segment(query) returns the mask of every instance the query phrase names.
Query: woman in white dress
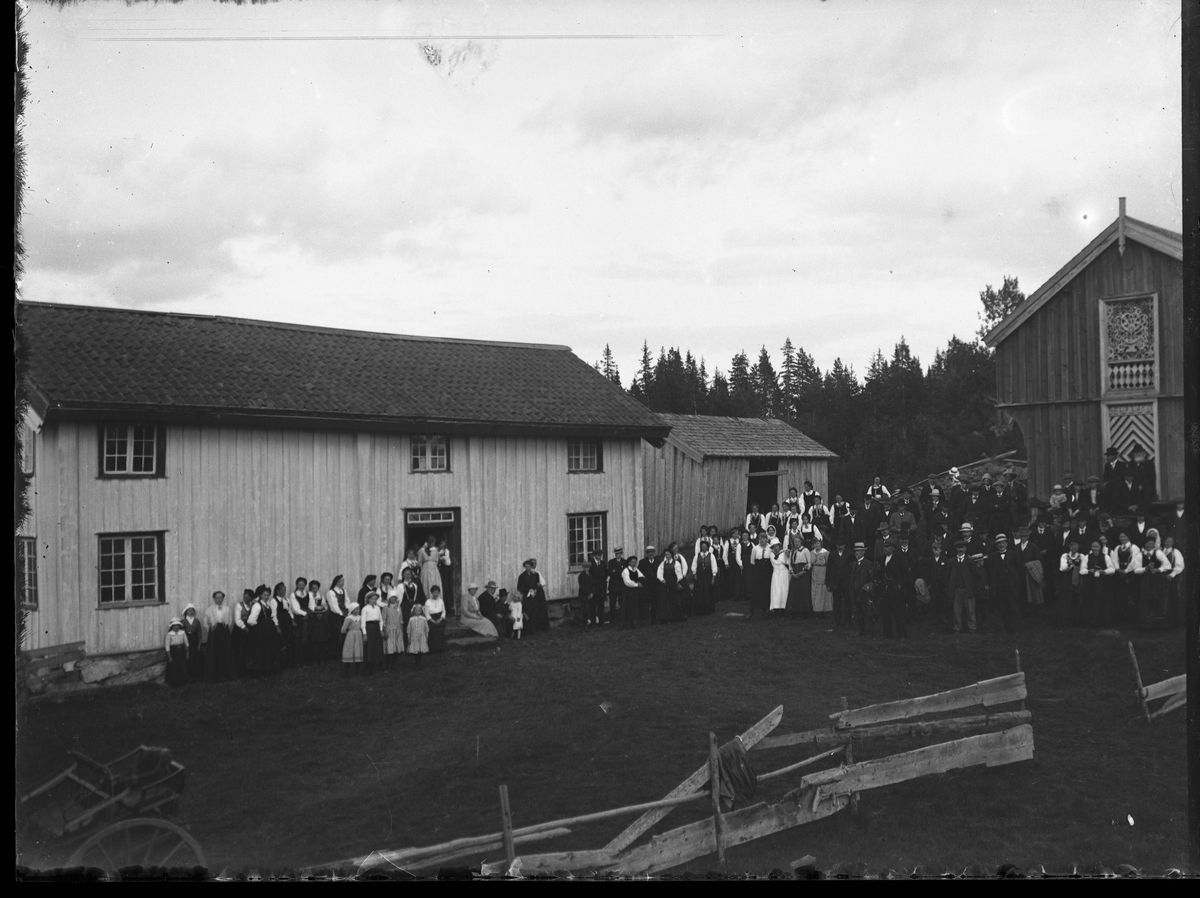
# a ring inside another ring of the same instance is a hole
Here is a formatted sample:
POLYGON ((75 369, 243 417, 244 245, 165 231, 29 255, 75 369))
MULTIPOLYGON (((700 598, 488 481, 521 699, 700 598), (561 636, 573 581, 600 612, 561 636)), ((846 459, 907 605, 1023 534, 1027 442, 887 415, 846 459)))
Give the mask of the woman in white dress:
POLYGON ((441 559, 441 553, 436 544, 436 536, 430 535, 427 539, 426 543, 418 552, 418 561, 420 565, 420 581, 423 593, 422 597, 425 601, 429 600, 432 594, 432 589, 435 585, 441 590, 442 583, 439 567, 441 559))
POLYGON ((832 610, 833 604, 833 596, 826 584, 826 576, 830 552, 823 547, 822 541, 819 537, 814 539, 811 556, 812 564, 812 581, 811 585, 812 605, 813 612, 823 616, 832 610))
POLYGON ((467 595, 463 597, 462 606, 459 618, 460 625, 471 630, 479 635, 492 638, 498 638, 498 633, 493 623, 482 615, 478 599, 476 595, 478 588, 477 584, 473 582, 468 586, 467 595))
POLYGON ((791 575, 791 571, 789 558, 783 551, 782 545, 777 540, 771 543, 772 556, 771 561, 773 571, 770 587, 770 612, 777 615, 783 613, 786 608, 791 575))

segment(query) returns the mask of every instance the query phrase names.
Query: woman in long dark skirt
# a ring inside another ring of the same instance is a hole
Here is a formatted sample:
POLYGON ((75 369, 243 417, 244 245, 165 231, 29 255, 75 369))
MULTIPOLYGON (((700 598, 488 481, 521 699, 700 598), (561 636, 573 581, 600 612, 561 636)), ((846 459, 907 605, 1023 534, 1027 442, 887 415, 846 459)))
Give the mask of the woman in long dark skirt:
POLYGON ((672 542, 668 547, 659 570, 660 593, 663 597, 663 608, 659 618, 668 622, 682 622, 688 618, 684 609, 683 586, 687 570, 687 563, 679 553, 677 543, 672 542))
POLYGON ((715 610, 719 565, 707 539, 700 542, 700 551, 693 560, 692 571, 694 578, 691 607, 691 613, 698 615, 712 614, 715 610))
POLYGON ((194 605, 190 603, 185 606, 182 622, 183 630, 188 640, 188 667, 189 679, 199 683, 204 677, 204 664, 201 651, 202 635, 202 626, 194 605))
POLYGON ((445 634, 447 618, 445 604, 441 597, 440 586, 434 585, 430 589, 431 597, 423 606, 423 612, 428 624, 428 651, 440 653, 445 650, 445 634))
POLYGON ((378 605, 379 591, 372 590, 367 593, 367 605, 362 609, 361 618, 361 628, 363 633, 364 651, 364 666, 366 674, 373 674, 377 671, 382 669, 384 660, 384 651, 382 635, 382 613, 378 605))
POLYGON ((165 675, 168 684, 176 688, 186 685, 189 681, 188 664, 188 639, 183 627, 182 621, 178 618, 173 618, 170 623, 165 641, 165 649, 167 657, 167 665, 165 675))
POLYGON ((1169 566, 1168 579, 1168 604, 1170 624, 1173 628, 1186 625, 1186 590, 1184 578, 1184 562, 1182 552, 1176 547, 1174 538, 1169 536, 1164 539, 1163 553, 1167 560, 1169 566))
POLYGON ((808 617, 812 615, 811 580, 812 557, 809 549, 802 544, 795 544, 789 553, 789 559, 791 570, 786 611, 789 616, 797 616, 808 617))
POLYGON ((1142 556, 1142 569, 1138 609, 1138 623, 1142 629, 1162 629, 1170 626, 1169 611, 1169 582, 1168 575, 1171 569, 1166 557, 1158 545, 1158 532, 1152 528, 1147 533, 1147 537, 1142 556))
POLYGON ((328 649, 326 644, 328 637, 328 613, 320 581, 312 580, 308 584, 307 614, 305 632, 305 656, 309 663, 321 663, 327 660, 328 649))
POLYGON ((328 636, 327 643, 331 656, 334 660, 341 661, 343 652, 343 638, 342 629, 348 606, 344 585, 344 575, 338 573, 331 582, 329 590, 326 594, 326 606, 328 613, 328 636))
POLYGON ((204 677, 207 682, 217 682, 236 679, 237 671, 233 648, 233 610, 225 604, 225 593, 216 590, 213 594, 213 604, 206 609, 202 634, 203 641, 204 677))
POLYGON ((250 646, 248 672, 259 675, 274 673, 279 669, 280 659, 280 635, 270 588, 264 584, 255 589, 255 602, 247 622, 250 646))
POLYGON ((409 567, 402 567, 401 571, 400 594, 401 592, 400 607, 403 620, 403 636, 406 652, 408 648, 408 625, 414 612, 414 608, 424 604, 419 598, 420 586, 413 569, 409 567))
POLYGON ((297 659, 297 625, 291 611, 287 587, 285 583, 280 582, 275 585, 272 600, 272 604, 279 632, 280 667, 284 669, 295 667, 297 659))
POLYGON ((1112 575, 1116 572, 1115 563, 1109 556, 1104 554, 1101 543, 1097 540, 1092 542, 1091 549, 1082 566, 1082 579, 1080 592, 1082 605, 1082 624, 1087 627, 1105 627, 1111 625, 1112 607, 1111 595, 1112 575))
POLYGON ((760 531, 758 544, 752 550, 749 568, 748 589, 750 604, 750 616, 757 614, 767 614, 770 606, 770 588, 773 575, 773 553, 770 548, 768 535, 760 531))
POLYGON ((231 632, 236 671, 238 676, 244 675, 251 669, 252 644, 249 618, 256 604, 253 590, 248 588, 243 590, 242 598, 238 604, 233 610, 233 628, 231 632))
POLYGON ((528 619, 527 629, 533 632, 548 632, 550 628, 546 603, 545 582, 540 573, 536 570, 537 560, 532 558, 524 562, 524 570, 518 579, 517 592, 523 603, 523 610, 528 619))

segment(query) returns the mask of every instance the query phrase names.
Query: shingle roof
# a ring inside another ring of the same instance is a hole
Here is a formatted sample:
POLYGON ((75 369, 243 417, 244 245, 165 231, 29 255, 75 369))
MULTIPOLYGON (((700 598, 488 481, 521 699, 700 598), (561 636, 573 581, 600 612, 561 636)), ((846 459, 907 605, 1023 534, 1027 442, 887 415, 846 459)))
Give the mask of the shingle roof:
POLYGON ((694 454, 706 457, 817 457, 832 458, 836 455, 784 421, 776 419, 660 414, 660 418, 672 428, 669 441, 678 443, 691 450, 694 454))
POLYGON ((563 346, 457 340, 347 331, 224 317, 95 308, 45 303, 20 303, 20 322, 29 352, 29 378, 38 404, 54 411, 188 412, 198 416, 358 420, 380 424, 439 423, 563 431, 626 433, 661 439, 667 432, 661 421, 563 346))

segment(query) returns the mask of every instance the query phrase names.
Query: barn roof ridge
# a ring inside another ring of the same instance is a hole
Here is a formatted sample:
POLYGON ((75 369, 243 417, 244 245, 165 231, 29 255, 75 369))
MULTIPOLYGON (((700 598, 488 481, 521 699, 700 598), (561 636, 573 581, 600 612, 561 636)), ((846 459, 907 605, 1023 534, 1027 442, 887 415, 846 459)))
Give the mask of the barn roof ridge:
POLYGON ((774 418, 753 418, 660 413, 659 418, 672 429, 667 441, 677 445, 689 455, 698 460, 710 457, 786 457, 837 458, 835 454, 786 421, 774 418))
MULTIPOLYGON (((1027 298, 1002 321, 983 337, 985 343, 993 348, 1005 339, 1089 265, 1119 237, 1121 219, 1120 215, 1088 244, 1027 298)), ((1127 240, 1132 239, 1179 261, 1183 260, 1183 234, 1125 215, 1124 222, 1124 234, 1127 240)))

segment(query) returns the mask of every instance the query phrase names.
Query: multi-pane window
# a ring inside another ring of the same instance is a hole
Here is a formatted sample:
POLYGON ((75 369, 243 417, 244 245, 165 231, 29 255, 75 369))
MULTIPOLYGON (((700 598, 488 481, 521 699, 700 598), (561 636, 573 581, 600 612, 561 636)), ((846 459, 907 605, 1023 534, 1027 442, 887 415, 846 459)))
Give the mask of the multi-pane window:
POLYGON ((163 434, 162 429, 154 425, 142 424, 110 424, 103 427, 102 438, 102 470, 105 475, 155 476, 161 474, 159 463, 163 434))
POLYGON ((20 537, 18 541, 18 568, 17 575, 20 588, 19 600, 22 608, 34 609, 38 608, 38 592, 36 554, 36 539, 32 537, 20 537))
POLYGON ((605 550, 605 513, 588 513, 568 516, 568 543, 569 565, 573 567, 586 566, 592 553, 598 551, 603 554, 605 550))
POLYGON ((163 602, 162 575, 162 533, 104 535, 99 538, 100 605, 163 602))
POLYGON ((594 440, 568 440, 568 472, 573 473, 593 473, 602 471, 601 451, 599 442, 594 440))
POLYGON ((449 463, 449 442, 446 436, 430 435, 420 435, 412 437, 412 472, 446 472, 450 470, 449 463))

